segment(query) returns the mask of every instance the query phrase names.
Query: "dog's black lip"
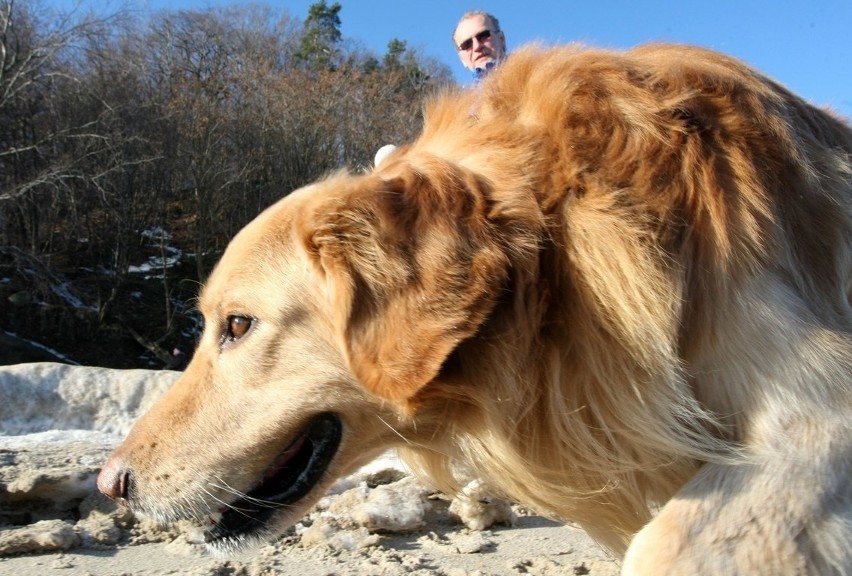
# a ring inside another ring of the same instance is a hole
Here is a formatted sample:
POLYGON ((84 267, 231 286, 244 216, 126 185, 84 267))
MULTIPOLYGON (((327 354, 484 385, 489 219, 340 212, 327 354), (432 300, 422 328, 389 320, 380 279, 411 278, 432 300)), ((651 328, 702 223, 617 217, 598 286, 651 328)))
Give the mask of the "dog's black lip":
POLYGON ((292 444, 281 453, 287 457, 283 464, 272 464, 260 483, 243 497, 230 503, 220 519, 205 531, 205 540, 209 543, 226 539, 231 539, 256 533, 265 526, 276 511, 298 501, 309 493, 322 477, 335 454, 342 438, 342 424, 338 415, 331 413, 323 413, 313 418, 292 444), (294 454, 287 453, 295 450, 294 454))

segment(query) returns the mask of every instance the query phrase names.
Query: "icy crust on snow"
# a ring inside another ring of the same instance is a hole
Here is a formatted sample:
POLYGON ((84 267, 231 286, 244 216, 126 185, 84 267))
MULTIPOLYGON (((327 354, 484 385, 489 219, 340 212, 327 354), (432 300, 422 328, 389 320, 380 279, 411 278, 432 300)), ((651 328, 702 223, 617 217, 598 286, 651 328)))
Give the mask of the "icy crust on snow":
POLYGON ((108 434, 119 439, 127 434, 133 422, 153 404, 178 378, 179 372, 135 369, 127 370, 74 366, 55 363, 34 363, 0 367, 0 448, 19 445, 22 441, 47 442, 81 439, 87 434, 73 431, 82 431, 94 433, 91 439, 104 440, 108 434), (7 437, 31 435, 29 439, 7 437))

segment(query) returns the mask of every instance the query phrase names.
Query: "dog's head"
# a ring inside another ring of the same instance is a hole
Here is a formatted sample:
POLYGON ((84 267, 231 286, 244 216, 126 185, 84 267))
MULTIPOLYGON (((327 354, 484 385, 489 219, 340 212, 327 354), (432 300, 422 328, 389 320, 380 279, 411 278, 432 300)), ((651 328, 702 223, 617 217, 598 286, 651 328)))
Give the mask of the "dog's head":
POLYGON ((207 522, 208 541, 226 546, 283 529, 301 516, 336 478, 351 472, 394 444, 428 438, 435 431, 413 423, 428 389, 457 345, 475 333, 499 298, 507 273, 506 257, 495 238, 494 214, 482 182, 455 166, 442 166, 431 175, 399 166, 393 175, 338 175, 294 193, 267 210, 235 237, 203 289, 199 304, 206 325, 191 364, 175 386, 138 423, 101 472, 98 483, 102 492, 144 513, 166 520, 191 516, 207 522))

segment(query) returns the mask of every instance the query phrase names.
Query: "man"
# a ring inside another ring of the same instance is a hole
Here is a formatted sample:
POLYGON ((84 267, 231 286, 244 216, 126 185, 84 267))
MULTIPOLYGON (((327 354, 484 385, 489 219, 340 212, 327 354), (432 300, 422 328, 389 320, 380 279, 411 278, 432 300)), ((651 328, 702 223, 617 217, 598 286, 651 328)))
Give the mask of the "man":
MULTIPOLYGON (((486 75, 506 54, 505 34, 500 30, 498 19, 486 11, 472 10, 462 15, 453 32, 453 42, 463 65, 471 71, 477 81, 486 75)), ((374 166, 378 167, 398 147, 392 144, 388 144, 381 147, 376 153, 374 159, 374 166)))
POLYGON ((487 74, 506 54, 506 42, 504 33, 500 29, 499 22, 496 17, 487 12, 479 10, 475 10, 464 13, 453 31, 453 40, 462 64, 478 79, 487 74))

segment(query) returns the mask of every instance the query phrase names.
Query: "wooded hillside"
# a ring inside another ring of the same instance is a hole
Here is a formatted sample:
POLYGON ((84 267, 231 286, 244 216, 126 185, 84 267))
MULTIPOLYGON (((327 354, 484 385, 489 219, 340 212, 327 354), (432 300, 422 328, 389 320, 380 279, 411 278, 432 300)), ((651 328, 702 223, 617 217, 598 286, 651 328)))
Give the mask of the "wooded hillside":
POLYGON ((264 5, 163 12, 144 17, 129 10, 106 15, 79 10, 65 15, 36 1, 0 0, 0 331, 44 344, 79 363, 112 367, 170 366, 175 347, 190 354, 201 326, 192 303, 197 291, 229 240, 247 222, 279 197, 338 168, 364 169, 382 144, 407 142, 420 130, 422 98, 451 82, 448 68, 409 49, 403 39, 392 39, 384 56, 372 54, 340 34, 341 4, 315 3, 304 19, 264 5))

